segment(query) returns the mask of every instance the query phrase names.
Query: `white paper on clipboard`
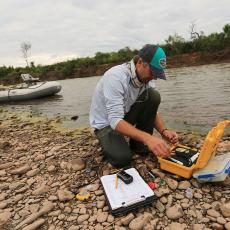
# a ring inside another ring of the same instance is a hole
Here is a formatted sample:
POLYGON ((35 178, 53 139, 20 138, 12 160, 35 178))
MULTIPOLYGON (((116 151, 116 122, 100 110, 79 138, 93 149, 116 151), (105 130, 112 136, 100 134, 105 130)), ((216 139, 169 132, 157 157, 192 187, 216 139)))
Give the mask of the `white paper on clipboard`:
POLYGON ((110 204, 112 210, 114 210, 121 207, 126 207, 133 204, 138 203, 144 200, 149 197, 154 196, 154 192, 153 191, 147 184, 143 179, 135 168, 131 168, 126 170, 125 171, 133 177, 133 182, 129 184, 125 184, 122 180, 118 180, 118 185, 117 190, 115 186, 116 174, 102 176, 101 179, 102 184, 108 200, 110 204))

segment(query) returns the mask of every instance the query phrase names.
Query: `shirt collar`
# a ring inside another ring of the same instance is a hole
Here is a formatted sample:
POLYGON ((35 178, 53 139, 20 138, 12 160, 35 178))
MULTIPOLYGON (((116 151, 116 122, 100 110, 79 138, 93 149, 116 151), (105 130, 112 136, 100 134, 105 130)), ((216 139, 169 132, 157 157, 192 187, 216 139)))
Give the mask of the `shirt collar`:
POLYGON ((129 62, 130 66, 131 82, 135 88, 141 88, 144 84, 141 82, 140 82, 136 73, 136 69, 135 64, 133 59, 129 62))

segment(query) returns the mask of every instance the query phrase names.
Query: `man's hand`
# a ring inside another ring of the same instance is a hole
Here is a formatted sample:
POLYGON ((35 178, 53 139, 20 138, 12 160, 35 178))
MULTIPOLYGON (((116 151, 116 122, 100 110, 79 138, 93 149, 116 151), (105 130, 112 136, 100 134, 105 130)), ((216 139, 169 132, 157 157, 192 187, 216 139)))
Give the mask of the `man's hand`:
POLYGON ((159 138, 153 136, 149 136, 149 137, 145 142, 146 145, 148 146, 149 150, 153 152, 156 156, 163 157, 167 157, 171 155, 170 148, 166 143, 166 142, 159 138))
POLYGON ((165 138, 173 144, 177 144, 179 140, 178 137, 177 133, 173 131, 167 130, 166 129, 163 133, 163 137, 165 138))

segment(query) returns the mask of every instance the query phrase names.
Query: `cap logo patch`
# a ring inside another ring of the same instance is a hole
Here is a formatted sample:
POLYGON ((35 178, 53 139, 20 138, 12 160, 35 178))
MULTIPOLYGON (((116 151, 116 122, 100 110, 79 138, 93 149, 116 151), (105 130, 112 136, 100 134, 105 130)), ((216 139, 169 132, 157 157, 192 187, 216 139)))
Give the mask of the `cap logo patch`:
POLYGON ((159 65, 162 67, 160 68, 164 68, 162 69, 166 68, 166 59, 164 58, 159 60, 159 65))

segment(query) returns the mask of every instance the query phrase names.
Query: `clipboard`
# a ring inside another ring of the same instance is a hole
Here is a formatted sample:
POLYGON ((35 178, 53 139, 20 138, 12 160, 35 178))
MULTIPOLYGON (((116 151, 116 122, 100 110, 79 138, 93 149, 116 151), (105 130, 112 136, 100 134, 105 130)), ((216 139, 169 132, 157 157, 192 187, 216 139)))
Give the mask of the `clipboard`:
POLYGON ((124 170, 133 177, 133 182, 129 184, 125 184, 125 183, 119 179, 117 189, 115 185, 116 183, 116 174, 107 175, 100 178, 103 188, 110 212, 115 216, 123 215, 135 209, 151 204, 156 198, 154 192, 143 179, 135 168, 129 168, 131 169, 124 170))

